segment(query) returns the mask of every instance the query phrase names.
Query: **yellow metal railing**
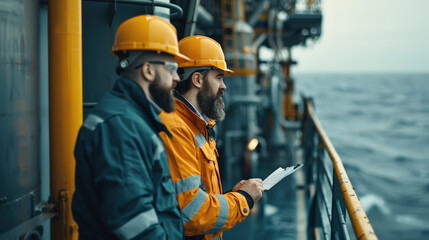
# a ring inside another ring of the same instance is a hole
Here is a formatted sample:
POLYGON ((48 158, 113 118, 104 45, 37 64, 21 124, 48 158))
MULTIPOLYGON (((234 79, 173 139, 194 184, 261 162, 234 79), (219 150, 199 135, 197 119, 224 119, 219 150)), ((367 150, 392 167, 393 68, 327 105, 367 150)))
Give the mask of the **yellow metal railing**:
MULTIPOLYGON (((314 112, 312 102, 310 99, 305 99, 305 119, 303 137, 307 139, 303 141, 312 141, 315 137, 317 132, 319 144, 318 148, 324 148, 329 155, 332 161, 333 171, 333 177, 331 189, 334 189, 336 184, 340 189, 345 206, 350 217, 349 218, 352 224, 356 238, 356 239, 363 240, 378 239, 360 202, 349 179, 341 159, 336 151, 314 112), (314 134, 309 133, 314 131, 314 134)), ((331 208, 334 213, 334 209, 341 211, 337 200, 335 196, 333 196, 331 208)), ((333 213, 328 213, 327 216, 330 216, 331 224, 331 229, 335 230, 333 225, 332 227, 332 219, 335 217, 333 213)), ((345 228, 345 219, 342 223, 342 228, 345 228)), ((328 174, 325 166, 323 171, 328 174)), ((330 234, 334 234, 333 230, 330 234)), ((341 232, 348 232, 346 230, 341 232)), ((335 191, 333 190, 333 195, 335 191)), ((345 216, 342 212, 341 214, 345 216)))

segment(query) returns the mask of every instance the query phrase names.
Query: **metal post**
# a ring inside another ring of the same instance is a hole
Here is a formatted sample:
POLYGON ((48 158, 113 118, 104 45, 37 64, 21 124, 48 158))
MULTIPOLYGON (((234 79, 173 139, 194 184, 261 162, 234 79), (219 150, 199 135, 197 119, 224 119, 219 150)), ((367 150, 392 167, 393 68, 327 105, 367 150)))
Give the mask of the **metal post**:
POLYGON ((78 239, 77 226, 73 219, 71 211, 71 197, 75 191, 74 180, 75 165, 73 151, 78 131, 82 123, 83 114, 82 105, 82 41, 81 0, 63 0, 61 1, 49 1, 48 9, 49 41, 49 82, 50 136, 50 160, 51 194, 55 203, 57 203, 60 209, 60 217, 56 218, 51 221, 51 239, 78 239))

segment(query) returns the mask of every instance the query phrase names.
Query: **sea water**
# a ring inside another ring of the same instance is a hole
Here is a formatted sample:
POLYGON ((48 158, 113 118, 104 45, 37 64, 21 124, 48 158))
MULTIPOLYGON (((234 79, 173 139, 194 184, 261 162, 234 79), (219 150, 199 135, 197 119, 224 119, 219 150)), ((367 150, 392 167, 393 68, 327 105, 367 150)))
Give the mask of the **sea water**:
POLYGON ((342 160, 352 184, 379 239, 401 240, 406 239, 429 239, 429 74, 328 74, 298 74, 294 76, 296 90, 313 97, 317 114, 321 122, 342 160))

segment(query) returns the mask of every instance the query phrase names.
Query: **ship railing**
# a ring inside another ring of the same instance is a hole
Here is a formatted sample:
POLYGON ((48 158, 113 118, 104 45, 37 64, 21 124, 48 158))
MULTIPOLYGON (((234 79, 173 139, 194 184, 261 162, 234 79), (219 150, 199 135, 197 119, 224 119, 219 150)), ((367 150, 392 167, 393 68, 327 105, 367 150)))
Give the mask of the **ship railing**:
POLYGON ((304 104, 304 109, 302 138, 303 158, 305 170, 305 191, 307 202, 308 217, 307 228, 307 239, 355 239, 348 233, 347 218, 351 223, 355 238, 360 240, 373 239, 378 239, 357 196, 344 167, 342 161, 331 142, 321 124, 314 111, 312 98, 303 97, 304 104), (327 152, 330 158, 324 157, 327 152))

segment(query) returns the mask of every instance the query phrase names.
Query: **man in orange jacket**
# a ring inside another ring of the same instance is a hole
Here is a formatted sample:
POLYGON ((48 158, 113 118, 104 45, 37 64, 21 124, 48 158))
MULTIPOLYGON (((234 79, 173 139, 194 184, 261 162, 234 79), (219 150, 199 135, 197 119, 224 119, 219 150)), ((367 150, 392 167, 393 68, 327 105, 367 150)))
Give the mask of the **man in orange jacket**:
POLYGON ((226 87, 223 81, 224 72, 232 72, 227 67, 221 46, 213 39, 202 36, 191 36, 180 40, 178 49, 192 60, 186 61, 178 60, 179 74, 181 81, 176 88, 175 97, 175 104, 176 112, 170 113, 162 113, 160 117, 174 137, 170 138, 165 134, 160 134, 163 139, 170 166, 170 170, 182 215, 182 220, 184 224, 186 239, 221 239, 222 232, 233 227, 237 223, 245 219, 253 206, 263 195, 262 179, 243 180, 236 185, 231 192, 223 194, 221 184, 217 159, 218 155, 214 138, 214 130, 215 120, 223 120, 225 116, 225 106, 222 99, 226 87))

